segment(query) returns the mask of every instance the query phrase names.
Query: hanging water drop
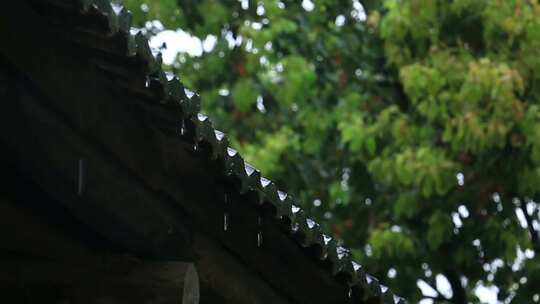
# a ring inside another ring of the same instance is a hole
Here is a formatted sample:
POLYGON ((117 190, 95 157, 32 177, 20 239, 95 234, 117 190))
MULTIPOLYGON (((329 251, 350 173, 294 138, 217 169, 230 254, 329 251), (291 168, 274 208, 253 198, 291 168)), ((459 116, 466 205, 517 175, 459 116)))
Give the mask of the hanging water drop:
POLYGON ((329 253, 325 252, 321 255, 320 260, 326 260, 328 258, 328 254, 329 253))
POLYGON ((349 299, 352 298, 352 288, 349 288, 348 293, 348 297, 349 299))
POLYGON ((196 141, 195 144, 193 146, 193 150, 196 151, 198 150, 198 144, 196 141))

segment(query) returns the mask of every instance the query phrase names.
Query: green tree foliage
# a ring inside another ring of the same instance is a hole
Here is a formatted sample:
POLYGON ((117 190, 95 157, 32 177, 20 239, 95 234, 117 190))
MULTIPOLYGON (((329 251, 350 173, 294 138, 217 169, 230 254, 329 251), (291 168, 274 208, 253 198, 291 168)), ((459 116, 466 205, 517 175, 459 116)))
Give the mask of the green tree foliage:
POLYGON ((477 301, 474 290, 478 284, 497 286, 499 300, 517 303, 538 302, 540 290, 540 216, 537 201, 540 190, 540 5, 537 0, 391 0, 382 1, 316 0, 308 1, 238 0, 126 0, 138 24, 144 26, 147 20, 159 19, 167 29, 181 28, 203 40, 210 36, 216 39, 215 45, 200 56, 179 55, 171 67, 187 85, 201 93, 204 110, 218 126, 230 134, 235 147, 252 163, 302 202, 305 209, 336 235, 352 246, 354 255, 388 285, 413 302, 426 297, 416 286, 417 280, 422 280, 436 289, 436 277, 442 275, 450 282, 451 291, 431 294, 435 302, 467 303, 477 301))

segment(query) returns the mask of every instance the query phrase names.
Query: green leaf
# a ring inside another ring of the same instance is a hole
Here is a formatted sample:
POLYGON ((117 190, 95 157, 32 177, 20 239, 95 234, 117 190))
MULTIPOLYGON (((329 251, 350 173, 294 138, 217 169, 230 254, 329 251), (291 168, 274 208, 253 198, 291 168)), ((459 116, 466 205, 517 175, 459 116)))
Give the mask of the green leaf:
POLYGON ((259 92, 252 81, 248 79, 244 79, 236 83, 232 91, 232 96, 235 104, 237 108, 241 111, 245 112, 249 110, 256 102, 259 92))

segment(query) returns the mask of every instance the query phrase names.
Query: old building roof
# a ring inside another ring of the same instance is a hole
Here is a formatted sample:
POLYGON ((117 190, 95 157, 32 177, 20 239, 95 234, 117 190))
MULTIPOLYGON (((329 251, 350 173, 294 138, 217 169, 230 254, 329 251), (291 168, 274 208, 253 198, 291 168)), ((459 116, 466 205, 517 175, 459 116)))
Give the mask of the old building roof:
MULTIPOLYGON (((176 76, 162 69, 161 55, 150 48, 147 39, 142 33, 132 33, 131 15, 128 10, 107 0, 29 0, 30 5, 50 26, 63 41, 69 41, 79 53, 72 56, 85 56, 106 79, 111 93, 116 99, 129 100, 132 96, 137 102, 132 105, 149 113, 143 120, 151 120, 150 125, 164 135, 161 140, 166 142, 179 141, 188 155, 183 159, 197 159, 201 164, 212 163, 209 167, 216 171, 208 185, 224 185, 222 201, 216 202, 215 213, 223 215, 220 225, 224 235, 236 225, 247 222, 245 226, 256 237, 239 242, 249 242, 260 250, 266 250, 265 246, 288 246, 293 241, 304 254, 306 259, 311 259, 328 277, 342 285, 347 299, 352 303, 406 303, 403 299, 397 296, 375 278, 366 273, 365 267, 353 261, 349 250, 339 245, 335 239, 321 231, 320 225, 308 218, 295 199, 286 193, 279 190, 273 182, 263 177, 257 169, 245 162, 241 155, 230 147, 226 135, 215 129, 208 117, 200 113, 200 99, 197 94, 185 88, 176 76), (241 201, 243 207, 255 210, 236 216, 237 207, 227 207, 231 200, 241 201), (271 245, 274 240, 287 240, 275 245, 271 245), (256 218, 249 219, 254 213, 256 218)), ((156 151, 163 162, 173 163, 183 156, 162 150, 156 151)), ((204 213, 187 202, 180 202, 182 207, 199 217, 198 222, 204 224, 204 213)), ((293 263, 285 255, 280 257, 284 268, 293 263)), ((232 249, 241 258, 253 253, 232 249)), ((82 193, 84 185, 81 181, 78 190, 82 193)), ((203 172, 193 178, 205 178, 203 172)), ((247 263, 257 263, 252 259, 246 258, 247 263)), ((64 75, 64 77, 79 77, 76 75, 64 75)), ((78 167, 86 166, 82 160, 78 167)), ((224 236, 222 242, 228 242, 224 236)))

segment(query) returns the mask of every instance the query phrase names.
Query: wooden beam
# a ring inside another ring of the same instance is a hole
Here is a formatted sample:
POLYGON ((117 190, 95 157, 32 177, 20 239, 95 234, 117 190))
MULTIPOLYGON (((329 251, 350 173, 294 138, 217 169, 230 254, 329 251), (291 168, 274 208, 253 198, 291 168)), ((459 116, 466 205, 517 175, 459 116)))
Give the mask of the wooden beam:
POLYGON ((55 262, 44 260, 18 259, 4 259, 0 261, 0 301, 4 303, 23 303, 22 299, 28 303, 60 303, 83 304, 121 304, 126 303, 138 304, 199 304, 199 281, 197 272, 193 264, 178 262, 150 262, 140 263, 116 257, 104 257, 106 258, 83 261, 76 263, 55 262), (3 298, 3 294, 8 294, 9 298, 3 298))
POLYGON ((0 188, 0 241, 0 252, 10 252, 21 255, 61 259, 75 259, 85 256, 91 255, 90 250, 85 246, 83 242, 75 240, 67 236, 65 232, 60 230, 48 223, 43 219, 30 212, 27 208, 18 207, 10 198, 6 196, 4 190, 0 188))

